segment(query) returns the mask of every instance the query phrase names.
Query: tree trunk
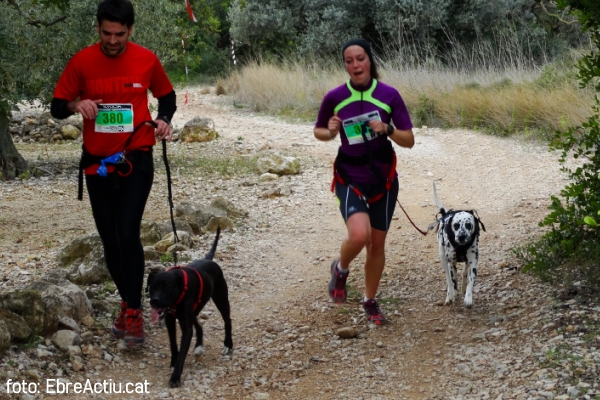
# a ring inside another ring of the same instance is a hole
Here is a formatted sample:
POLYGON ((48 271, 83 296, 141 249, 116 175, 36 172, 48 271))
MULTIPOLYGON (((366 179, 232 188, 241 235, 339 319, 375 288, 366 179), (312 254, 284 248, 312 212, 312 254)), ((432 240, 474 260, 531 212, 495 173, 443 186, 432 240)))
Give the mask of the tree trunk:
POLYGON ((13 179, 22 173, 28 170, 28 164, 25 160, 19 153, 12 140, 9 129, 9 115, 0 112, 0 179, 13 179))

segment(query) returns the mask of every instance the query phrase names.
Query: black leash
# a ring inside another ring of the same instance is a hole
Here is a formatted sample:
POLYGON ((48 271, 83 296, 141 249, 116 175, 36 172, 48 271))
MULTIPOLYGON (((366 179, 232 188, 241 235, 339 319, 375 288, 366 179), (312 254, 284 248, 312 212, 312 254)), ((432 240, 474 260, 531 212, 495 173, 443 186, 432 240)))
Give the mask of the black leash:
MULTIPOLYGON (((167 153, 166 143, 166 139, 162 139, 162 151, 163 161, 165 165, 166 172, 167 178, 168 196, 168 200, 170 209, 170 213, 171 223, 173 231, 174 237, 174 241, 175 245, 179 244, 179 239, 177 235, 173 211, 174 207, 172 197, 172 184, 170 167, 168 162, 167 153)), ((173 257, 174 265, 175 267, 177 264, 177 260, 176 247, 175 247, 172 253, 173 257)))
MULTIPOLYGON (((125 150, 108 157, 101 157, 88 155, 91 165, 101 163, 104 167, 104 163, 116 164, 122 162, 128 152, 128 148, 135 133, 146 124, 149 124, 156 129, 158 126, 156 122, 152 120, 142 122, 136 126, 131 134, 128 138, 125 144, 125 150)), ((170 208, 170 213, 171 223, 173 231, 175 244, 179 244, 179 239, 177 235, 173 211, 174 207, 172 197, 172 183, 170 171, 170 167, 168 162, 166 144, 166 139, 162 139, 162 151, 163 161, 165 165, 167 178, 168 196, 168 200, 170 208)), ((83 195, 83 170, 87 168, 84 164, 84 157, 87 153, 84 146, 82 146, 84 152, 80 161, 79 167, 78 186, 78 199, 82 201, 83 195)), ((174 248, 173 253, 174 265, 177 265, 177 258, 176 251, 174 248)))

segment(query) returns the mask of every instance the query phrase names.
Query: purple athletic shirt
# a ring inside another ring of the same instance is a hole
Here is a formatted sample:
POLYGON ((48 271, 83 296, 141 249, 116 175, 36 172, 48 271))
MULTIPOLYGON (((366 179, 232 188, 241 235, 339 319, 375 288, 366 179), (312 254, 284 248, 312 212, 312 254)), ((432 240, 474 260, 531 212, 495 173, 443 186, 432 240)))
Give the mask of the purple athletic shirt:
MULTIPOLYGON (((372 86, 373 78, 366 87, 359 87, 349 83, 357 92, 362 92, 363 99, 361 102, 359 93, 353 94, 358 101, 349 102, 337 111, 337 116, 343 121, 340 133, 341 141, 341 152, 351 156, 361 156, 367 154, 367 146, 359 132, 360 122, 375 119, 379 119, 388 125, 391 120, 396 128, 402 130, 407 130, 413 128, 408 111, 397 89, 378 81, 376 86, 370 97, 366 94, 372 86), (390 112, 384 109, 386 105, 390 108, 390 112)), ((326 93, 319 110, 318 116, 315 126, 321 128, 327 128, 329 119, 334 115, 334 111, 337 106, 353 95, 346 83, 326 93)), ((344 165, 344 168, 350 176, 353 182, 359 184, 372 184, 369 164, 362 166, 344 165)), ((387 135, 372 135, 366 134, 370 151, 375 152, 384 146, 389 146, 387 135)), ((382 176, 387 177, 392 164, 385 164, 375 161, 375 165, 382 171, 382 176)))

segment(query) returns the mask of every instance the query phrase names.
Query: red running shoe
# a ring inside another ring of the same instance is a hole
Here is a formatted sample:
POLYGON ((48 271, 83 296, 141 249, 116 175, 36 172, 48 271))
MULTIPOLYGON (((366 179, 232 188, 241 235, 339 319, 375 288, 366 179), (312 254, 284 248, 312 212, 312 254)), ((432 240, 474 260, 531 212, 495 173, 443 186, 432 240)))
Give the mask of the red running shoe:
POLYGON ((373 323, 377 325, 381 325, 386 322, 386 318, 384 316, 381 312, 377 302, 373 299, 363 302, 363 307, 367 316, 368 321, 373 323))
POLYGON ((346 282, 349 274, 349 270, 345 272, 341 272, 337 267, 339 259, 335 259, 331 265, 331 279, 328 285, 328 289, 329 295, 335 303, 341 303, 345 302, 347 297, 346 282))
POLYGON ((125 319, 125 315, 127 307, 127 303, 123 301, 121 303, 121 309, 112 327, 112 332, 116 338, 121 339, 124 337, 126 330, 125 319))
POLYGON ((134 309, 128 308, 125 315, 126 331, 124 337, 124 341, 127 346, 134 346, 143 344, 145 340, 144 327, 144 322, 141 309, 134 309))

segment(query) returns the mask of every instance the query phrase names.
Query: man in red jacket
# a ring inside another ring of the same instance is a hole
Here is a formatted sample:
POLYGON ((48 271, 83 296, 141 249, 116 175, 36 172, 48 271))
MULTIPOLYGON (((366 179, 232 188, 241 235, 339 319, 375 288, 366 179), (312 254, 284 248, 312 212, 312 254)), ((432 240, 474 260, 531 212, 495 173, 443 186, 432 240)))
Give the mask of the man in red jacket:
POLYGON ((112 328, 113 333, 131 346, 143 343, 145 339, 141 303, 144 272, 144 256, 140 238, 140 224, 152 185, 154 174, 152 148, 158 140, 171 139, 172 133, 170 122, 176 108, 176 94, 158 58, 149 50, 128 40, 133 31, 134 10, 130 0, 104 0, 97 8, 97 25, 100 41, 76 53, 67 65, 57 84, 51 106, 51 114, 58 119, 66 118, 75 113, 80 113, 83 118, 83 152, 80 167, 85 173, 86 185, 96 226, 102 240, 107 267, 122 299, 121 310, 112 328), (158 115, 153 121, 148 108, 148 89, 158 101, 158 115))

